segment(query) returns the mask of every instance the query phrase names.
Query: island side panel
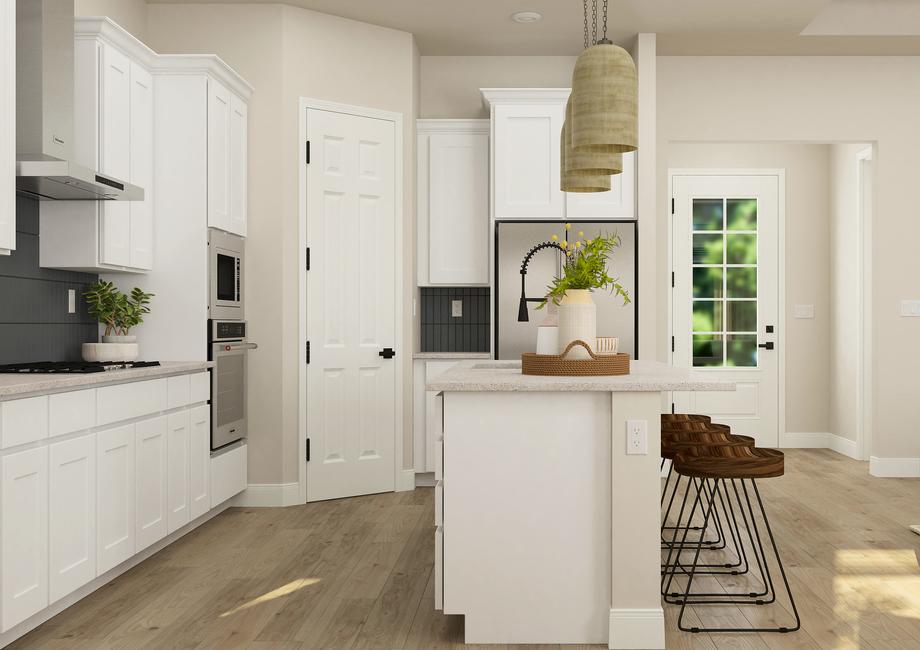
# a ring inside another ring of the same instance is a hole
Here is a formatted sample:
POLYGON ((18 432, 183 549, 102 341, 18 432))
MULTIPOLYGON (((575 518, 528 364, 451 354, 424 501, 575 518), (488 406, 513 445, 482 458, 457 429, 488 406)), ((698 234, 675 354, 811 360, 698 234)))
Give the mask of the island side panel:
POLYGON ((662 399, 660 392, 614 392, 612 396, 612 445, 611 449, 612 479, 612 599, 609 626, 609 648, 624 649, 665 649, 664 618, 659 592, 660 576, 660 419, 662 399), (627 455, 627 420, 644 420, 647 424, 648 453, 644 455, 627 455))
POLYGON ((444 394, 443 474, 444 514, 444 614, 464 614, 466 643, 569 643, 607 643, 610 605, 610 546, 611 488, 610 467, 611 393, 448 392, 444 394))

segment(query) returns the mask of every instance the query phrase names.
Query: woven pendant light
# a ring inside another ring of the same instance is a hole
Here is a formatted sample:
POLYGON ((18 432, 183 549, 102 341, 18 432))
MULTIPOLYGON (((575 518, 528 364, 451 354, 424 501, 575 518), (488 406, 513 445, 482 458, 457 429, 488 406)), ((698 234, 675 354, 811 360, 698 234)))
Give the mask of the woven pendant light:
MULTIPOLYGON (((571 176, 583 175, 588 176, 608 176, 622 173, 622 156, 616 153, 600 152, 578 152, 573 149, 572 134, 570 129, 564 127, 563 132, 566 136, 563 140, 561 146, 564 150, 562 157, 564 168, 564 175, 571 176)), ((566 112, 565 125, 572 125, 572 101, 570 96, 566 106, 566 112)))
POLYGON ((561 190, 565 192, 577 192, 581 193, 610 191, 611 187, 611 179, 609 175, 603 174, 567 173, 566 168, 567 158, 566 153, 567 131, 568 123, 565 123, 560 134, 561 139, 560 144, 560 170, 561 190))
POLYGON ((571 95, 572 109, 571 134, 574 152, 624 153, 636 150, 638 145, 637 128, 637 78, 635 64, 628 52, 608 41, 601 41, 587 49, 578 57, 573 75, 573 89, 571 95))

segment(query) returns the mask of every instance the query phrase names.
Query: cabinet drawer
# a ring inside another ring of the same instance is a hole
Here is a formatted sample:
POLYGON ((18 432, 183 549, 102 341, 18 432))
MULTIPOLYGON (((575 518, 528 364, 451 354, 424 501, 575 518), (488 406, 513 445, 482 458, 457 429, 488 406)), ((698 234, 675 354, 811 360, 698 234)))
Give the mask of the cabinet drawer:
POLYGON ((439 527, 443 525, 443 480, 438 480, 435 485, 434 491, 435 493, 435 525, 439 527))
POLYGON ((167 380, 167 406, 171 409, 187 406, 190 402, 190 375, 180 375, 182 376, 170 377, 167 380))
POLYGON ((435 610, 443 610, 443 581, 444 576, 443 569, 443 527, 439 526, 435 532, 435 557, 434 568, 435 582, 434 586, 435 598, 435 610))
POLYGON ((97 423, 101 426, 162 411, 167 408, 167 379, 161 379, 121 384, 97 389, 97 403, 98 419, 97 423))
POLYGON ((96 423, 96 391, 91 389, 56 394, 49 396, 49 436, 56 436, 92 428, 96 423))
POLYGON ((211 495, 211 507, 213 508, 247 488, 247 446, 244 444, 225 451, 211 458, 210 469, 211 495))
POLYGON ((211 384, 211 377, 209 372, 202 372, 190 375, 190 404, 205 402, 210 400, 211 384))
POLYGON ((29 398, 0 403, 0 448, 7 448, 48 438, 48 395, 29 398))

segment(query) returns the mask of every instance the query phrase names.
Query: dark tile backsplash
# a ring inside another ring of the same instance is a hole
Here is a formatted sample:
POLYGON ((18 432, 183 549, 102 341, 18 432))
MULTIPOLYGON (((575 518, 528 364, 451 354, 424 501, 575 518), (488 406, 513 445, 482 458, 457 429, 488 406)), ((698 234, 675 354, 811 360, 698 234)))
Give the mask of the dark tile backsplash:
POLYGON ((16 249, 8 256, 0 256, 0 363, 75 360, 81 359, 81 343, 97 340, 98 325, 88 314, 82 296, 89 285, 98 279, 97 275, 39 268, 39 206, 38 201, 17 196, 17 230, 16 249), (75 289, 77 296, 77 314, 67 314, 67 289, 75 289))
POLYGON ((490 341, 490 290, 486 288, 437 288, 425 287, 420 289, 420 327, 422 352, 488 352, 490 341), (459 318, 451 317, 451 300, 461 300, 463 304, 463 316, 459 318))

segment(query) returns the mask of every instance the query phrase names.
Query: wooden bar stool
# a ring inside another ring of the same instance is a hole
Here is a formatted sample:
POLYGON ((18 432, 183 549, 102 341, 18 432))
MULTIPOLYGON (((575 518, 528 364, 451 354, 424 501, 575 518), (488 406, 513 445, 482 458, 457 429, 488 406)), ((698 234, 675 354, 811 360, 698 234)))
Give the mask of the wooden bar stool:
MULTIPOLYGON (((769 632, 786 633, 800 629, 800 619, 780 555, 757 484, 757 480, 782 476, 784 472, 784 456, 782 452, 770 449, 761 449, 738 445, 682 447, 674 456, 674 467, 679 476, 712 482, 712 490, 717 496, 731 484, 740 508, 748 514, 745 518, 753 552, 763 560, 763 571, 768 593, 766 598, 739 599, 737 594, 692 593, 694 577, 699 574, 699 560, 703 545, 697 541, 693 560, 683 593, 672 593, 676 600, 668 600, 681 606, 678 622, 679 630, 693 632, 769 632), (722 628, 684 627, 683 618, 687 604, 698 605, 708 604, 765 605, 776 602, 776 594, 763 542, 748 488, 749 483, 755 496, 757 505, 794 617, 794 625, 771 628, 754 627, 746 628, 722 628), (738 491, 736 482, 741 484, 742 491, 738 491)), ((705 528, 713 514, 716 499, 712 498, 706 507, 704 522, 705 528)), ((678 572, 675 567, 668 575, 668 588, 678 572)), ((685 494, 681 510, 686 507, 688 498, 685 494)), ((687 530, 682 534, 686 541, 687 530)), ((695 499, 694 508, 700 500, 695 499)))

